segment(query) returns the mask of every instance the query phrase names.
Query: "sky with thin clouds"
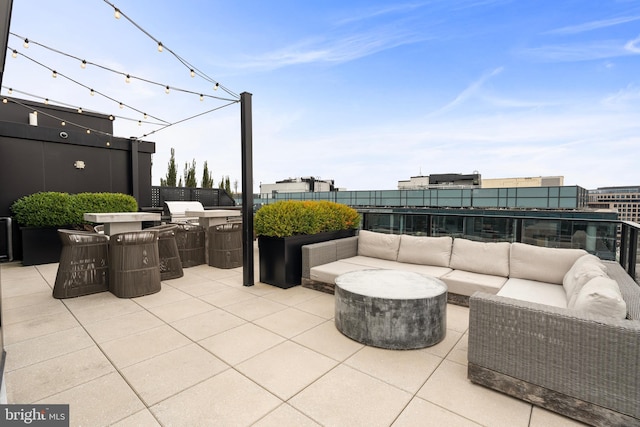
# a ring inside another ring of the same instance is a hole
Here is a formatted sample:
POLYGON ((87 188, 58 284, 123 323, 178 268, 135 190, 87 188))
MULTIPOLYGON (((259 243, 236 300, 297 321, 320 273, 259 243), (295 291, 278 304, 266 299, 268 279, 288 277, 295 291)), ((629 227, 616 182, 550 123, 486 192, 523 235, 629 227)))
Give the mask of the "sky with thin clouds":
POLYGON ((233 182, 241 180, 240 105, 226 101, 245 91, 253 95, 253 187, 300 175, 335 180, 335 186, 349 190, 397 189, 397 182, 418 175, 480 172, 484 178, 564 176, 566 184, 591 188, 640 184, 640 0, 454 0, 398 1, 188 0, 177 2, 158 0, 14 0, 2 95, 12 88, 14 96, 31 100, 51 99, 52 103, 115 115, 114 134, 121 137, 136 137, 157 143, 151 179, 156 186, 166 174, 171 148, 175 149, 179 173, 195 159, 199 182, 205 160, 216 183, 225 175, 233 182), (167 51, 158 52, 156 39, 201 73, 191 78, 187 67, 167 51), (140 28, 123 17, 115 20, 113 5, 140 28), (232 93, 212 89, 214 80, 232 93), (87 87, 107 96, 91 96, 87 87), (83 70, 78 59, 91 63, 83 70), (24 37, 32 42, 24 49, 24 37))

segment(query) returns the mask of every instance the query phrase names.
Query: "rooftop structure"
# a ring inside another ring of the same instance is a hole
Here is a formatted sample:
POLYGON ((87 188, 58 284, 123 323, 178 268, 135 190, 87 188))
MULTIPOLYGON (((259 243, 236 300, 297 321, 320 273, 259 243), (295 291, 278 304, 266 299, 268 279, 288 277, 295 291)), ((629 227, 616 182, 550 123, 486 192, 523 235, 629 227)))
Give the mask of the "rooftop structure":
POLYGON ((423 189, 452 188, 479 188, 481 181, 481 175, 475 171, 473 174, 461 174, 457 173, 437 174, 433 174, 426 176, 416 176, 412 177, 408 180, 398 181, 398 190, 423 189))
POLYGON ((640 222, 640 186, 625 186, 623 187, 602 187, 595 190, 589 190, 589 207, 600 209, 610 209, 618 212, 618 216, 620 220, 627 221, 640 222))
POLYGON ((260 184, 260 191, 261 197, 268 198, 272 195, 278 193, 316 192, 335 191, 337 190, 334 185, 334 180, 322 180, 316 177, 299 177, 295 178, 290 178, 271 184, 260 184))

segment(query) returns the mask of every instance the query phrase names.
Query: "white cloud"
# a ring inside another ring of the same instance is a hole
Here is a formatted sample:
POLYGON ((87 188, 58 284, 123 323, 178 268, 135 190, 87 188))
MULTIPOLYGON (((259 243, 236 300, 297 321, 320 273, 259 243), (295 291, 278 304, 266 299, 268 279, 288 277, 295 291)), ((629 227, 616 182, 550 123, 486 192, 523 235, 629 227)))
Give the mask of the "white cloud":
POLYGON ((614 18, 610 19, 593 21, 577 25, 563 27, 546 32, 545 34, 576 34, 599 29, 618 25, 640 20, 640 16, 626 16, 624 17, 614 18))

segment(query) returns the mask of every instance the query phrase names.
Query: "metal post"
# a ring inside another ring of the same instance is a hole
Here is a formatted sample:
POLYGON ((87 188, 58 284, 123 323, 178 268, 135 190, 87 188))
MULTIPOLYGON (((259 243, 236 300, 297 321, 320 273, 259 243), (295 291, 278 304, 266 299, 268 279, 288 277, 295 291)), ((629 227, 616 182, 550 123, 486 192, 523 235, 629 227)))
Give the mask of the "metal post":
POLYGON ((130 183, 131 187, 132 195, 140 205, 139 172, 139 142, 135 139, 132 138, 130 141, 131 173, 131 179, 130 183))
POLYGON ((243 253, 243 286, 254 286, 254 280, 253 219, 253 180, 252 157, 252 94, 247 92, 240 93, 241 117, 242 181, 242 216, 243 226, 242 231, 243 253))

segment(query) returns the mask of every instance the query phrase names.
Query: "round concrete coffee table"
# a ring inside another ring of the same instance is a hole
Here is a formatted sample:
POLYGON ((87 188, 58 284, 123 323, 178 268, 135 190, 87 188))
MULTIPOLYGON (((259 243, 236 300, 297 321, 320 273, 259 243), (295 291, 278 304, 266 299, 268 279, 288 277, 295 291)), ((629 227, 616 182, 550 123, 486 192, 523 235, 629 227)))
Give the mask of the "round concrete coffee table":
POLYGON ((406 271, 378 269, 350 272, 336 277, 335 296, 335 322, 337 329, 345 335, 359 342, 372 346, 390 349, 415 349, 434 345, 443 340, 446 332, 447 286, 438 279, 413 272, 406 271))

